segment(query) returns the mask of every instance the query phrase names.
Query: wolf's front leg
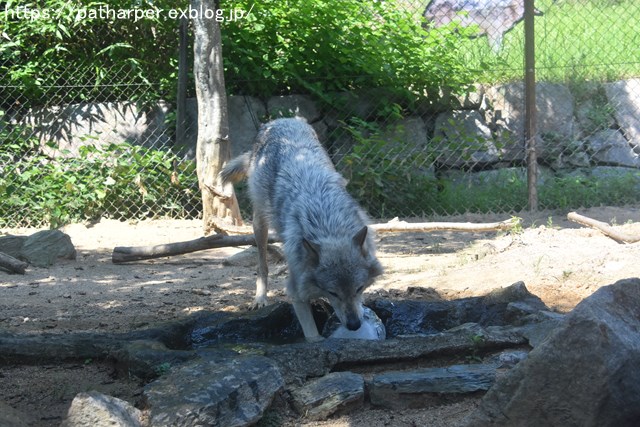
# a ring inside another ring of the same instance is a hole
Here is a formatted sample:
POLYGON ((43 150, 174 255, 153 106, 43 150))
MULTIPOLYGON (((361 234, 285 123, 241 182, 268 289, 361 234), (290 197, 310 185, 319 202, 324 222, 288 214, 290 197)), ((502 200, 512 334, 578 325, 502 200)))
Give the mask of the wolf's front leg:
POLYGON ((294 310, 303 330, 305 338, 308 342, 316 342, 321 341, 324 339, 319 333, 313 317, 311 305, 309 302, 294 301, 292 302, 294 310))
POLYGON ((268 270, 267 255, 268 231, 268 226, 267 222, 261 214, 254 212, 254 221, 253 223, 254 233, 258 250, 258 276, 256 284, 256 292, 254 300, 251 306, 251 309, 258 309, 267 305, 268 270))

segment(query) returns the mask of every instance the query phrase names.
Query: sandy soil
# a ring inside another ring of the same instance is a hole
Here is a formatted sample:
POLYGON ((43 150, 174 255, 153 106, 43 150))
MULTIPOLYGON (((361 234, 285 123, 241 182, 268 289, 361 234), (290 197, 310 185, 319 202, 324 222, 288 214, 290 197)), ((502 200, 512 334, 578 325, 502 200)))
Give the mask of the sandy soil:
MULTIPOLYGON (((0 271, 0 329, 24 333, 87 331, 119 332, 145 327, 161 321, 176 319, 200 310, 245 310, 254 293, 255 257, 247 249, 231 248, 208 250, 175 257, 118 265, 111 263, 111 252, 115 246, 135 246, 183 241, 201 237, 201 221, 156 220, 131 223, 103 220, 94 224, 73 224, 62 229, 70 236, 77 250, 76 261, 62 261, 49 268, 30 268, 24 276, 10 275, 0 271)), ((524 227, 517 233, 385 233, 378 236, 379 257, 386 270, 385 274, 368 292, 370 298, 380 295, 451 299, 485 294, 493 289, 524 281, 529 290, 555 310, 567 311, 600 287, 624 278, 640 276, 640 244, 621 245, 597 231, 566 221, 566 213, 542 213, 534 215, 520 214, 524 227)), ((76 393, 95 389, 137 404, 141 396, 141 384, 132 379, 118 378, 113 368, 101 361, 81 361, 60 365, 30 366, 4 365, 0 356, 0 400, 34 416, 34 426, 58 426, 76 393)), ((396 412, 365 408, 353 414, 333 418, 325 422, 307 423, 283 407, 279 424, 325 426, 454 425, 476 406, 478 398, 435 408, 396 412)), ((640 235, 640 207, 610 208, 583 209, 582 214, 617 226, 629 233, 640 235)), ((276 300, 285 298, 283 287, 286 274, 277 266, 272 266, 271 288, 269 296, 276 300)), ((509 216, 467 215, 443 219, 449 221, 492 222, 509 216)), ((31 228, 2 232, 26 235, 37 231, 31 228)))

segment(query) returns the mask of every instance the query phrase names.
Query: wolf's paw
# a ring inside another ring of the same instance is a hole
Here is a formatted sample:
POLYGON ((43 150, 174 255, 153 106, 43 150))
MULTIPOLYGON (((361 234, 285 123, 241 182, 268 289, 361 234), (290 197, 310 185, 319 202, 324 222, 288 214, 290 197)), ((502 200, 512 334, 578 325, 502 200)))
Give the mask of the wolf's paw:
POLYGON ((250 310, 257 310, 263 307, 267 306, 268 301, 266 297, 256 297, 249 307, 250 310))
POLYGON ((306 341, 310 343, 316 343, 324 341, 325 339, 324 337, 320 335, 316 335, 316 336, 309 337, 305 337, 306 341))

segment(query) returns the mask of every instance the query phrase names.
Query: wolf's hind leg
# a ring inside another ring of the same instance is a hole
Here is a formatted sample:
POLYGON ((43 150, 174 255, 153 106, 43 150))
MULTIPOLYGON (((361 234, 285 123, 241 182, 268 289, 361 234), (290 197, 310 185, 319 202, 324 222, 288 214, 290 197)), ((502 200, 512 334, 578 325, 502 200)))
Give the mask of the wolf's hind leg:
POLYGON ((251 309, 257 309, 267 305, 268 270, 267 257, 268 229, 268 222, 261 216, 257 214, 254 214, 253 229, 254 227, 254 234, 258 251, 258 276, 256 284, 256 292, 254 300, 251 306, 251 309))

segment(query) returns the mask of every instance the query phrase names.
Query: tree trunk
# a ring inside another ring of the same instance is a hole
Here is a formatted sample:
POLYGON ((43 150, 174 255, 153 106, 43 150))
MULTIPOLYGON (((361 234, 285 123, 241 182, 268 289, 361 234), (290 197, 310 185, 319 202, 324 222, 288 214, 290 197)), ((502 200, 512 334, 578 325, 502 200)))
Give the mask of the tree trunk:
MULTIPOLYGON (((198 111, 197 166, 198 179, 202 195, 203 207, 204 235, 223 229, 217 224, 238 225, 242 224, 239 208, 231 183, 224 187, 217 176, 223 166, 230 158, 230 146, 226 96, 223 67, 220 25, 215 19, 209 19, 199 13, 193 18, 195 40, 194 41, 194 72, 198 111)), ((192 8, 197 11, 215 10, 217 4, 212 0, 191 0, 192 8)))

